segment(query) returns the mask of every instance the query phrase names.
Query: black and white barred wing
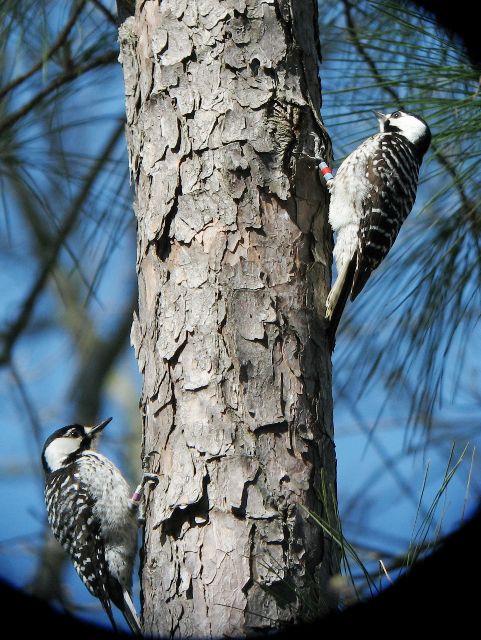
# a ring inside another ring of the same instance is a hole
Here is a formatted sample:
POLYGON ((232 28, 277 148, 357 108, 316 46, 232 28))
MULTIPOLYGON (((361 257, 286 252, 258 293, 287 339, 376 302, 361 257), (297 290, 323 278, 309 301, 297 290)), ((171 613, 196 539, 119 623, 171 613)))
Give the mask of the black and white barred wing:
POLYGON ((391 136, 387 139, 382 139, 378 149, 368 161, 369 192, 363 202, 363 212, 360 222, 358 234, 357 264, 350 296, 352 301, 361 292, 373 270, 377 268, 391 248, 398 234, 402 224, 410 212, 415 201, 419 169, 419 164, 411 144, 401 136, 391 136))
POLYGON ((77 572, 89 591, 100 600, 109 617, 113 621, 108 590, 108 573, 105 558, 105 552, 100 533, 100 524, 93 514, 93 500, 87 485, 79 480, 76 476, 76 465, 71 465, 66 468, 59 469, 48 476, 45 489, 45 497, 47 508, 48 520, 54 535, 70 556, 77 572))

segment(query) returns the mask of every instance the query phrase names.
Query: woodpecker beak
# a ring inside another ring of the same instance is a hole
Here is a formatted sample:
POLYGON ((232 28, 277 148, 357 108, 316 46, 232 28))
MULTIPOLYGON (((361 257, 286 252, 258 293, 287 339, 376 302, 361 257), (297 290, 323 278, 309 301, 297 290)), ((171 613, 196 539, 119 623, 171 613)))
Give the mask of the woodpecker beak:
POLYGON ((387 120, 388 116, 382 113, 377 111, 373 111, 373 112, 380 123, 381 124, 385 122, 387 120))
POLYGON ((111 421, 113 417, 109 417, 109 418, 94 426, 90 428, 90 436, 94 436, 101 432, 111 421))

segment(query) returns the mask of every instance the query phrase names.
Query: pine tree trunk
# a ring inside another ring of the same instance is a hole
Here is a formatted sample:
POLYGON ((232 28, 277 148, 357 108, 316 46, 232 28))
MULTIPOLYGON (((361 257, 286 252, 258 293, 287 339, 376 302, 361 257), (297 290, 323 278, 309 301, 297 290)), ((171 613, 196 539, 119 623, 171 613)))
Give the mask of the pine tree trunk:
POLYGON ((132 341, 144 380, 141 402, 144 424, 144 450, 162 479, 149 498, 142 564, 143 618, 145 633, 182 636, 240 636, 301 619, 309 614, 306 603, 314 604, 320 615, 329 604, 327 580, 338 568, 338 555, 302 507, 323 513, 316 491, 323 477, 335 488, 335 458, 333 441, 330 355, 321 320, 329 282, 331 241, 327 223, 326 193, 311 159, 316 139, 321 150, 328 144, 319 116, 318 43, 316 4, 312 0, 271 1, 247 0, 138 0, 136 15, 126 19, 119 30, 126 92, 127 134, 132 177, 135 184, 138 243, 139 312, 132 327, 132 341))

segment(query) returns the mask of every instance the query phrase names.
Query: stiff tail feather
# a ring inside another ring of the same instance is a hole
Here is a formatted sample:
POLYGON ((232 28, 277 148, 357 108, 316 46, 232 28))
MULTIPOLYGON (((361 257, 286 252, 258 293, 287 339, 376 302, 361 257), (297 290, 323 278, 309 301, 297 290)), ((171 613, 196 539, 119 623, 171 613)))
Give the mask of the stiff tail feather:
POLYGON ((107 599, 106 601, 101 600, 104 609, 108 616, 114 632, 117 633, 118 629, 113 615, 112 610, 110 603, 110 600, 107 599))
POLYGON ((88 590, 99 599, 109 619, 112 626, 114 632, 118 633, 118 629, 114 617, 112 610, 110 594, 104 581, 102 572, 98 571, 97 574, 99 588, 95 591, 88 590))
POLYGON ((123 596, 124 606, 121 610, 124 617, 131 630, 134 634, 138 636, 142 636, 142 632, 139 620, 136 613, 135 608, 130 595, 127 590, 123 590, 123 596))
POLYGON ((346 264, 337 278, 330 292, 326 302, 326 318, 329 323, 327 331, 331 352, 335 347, 335 342, 336 332, 347 301, 351 292, 354 277, 357 265, 357 252, 355 252, 350 261, 346 264))

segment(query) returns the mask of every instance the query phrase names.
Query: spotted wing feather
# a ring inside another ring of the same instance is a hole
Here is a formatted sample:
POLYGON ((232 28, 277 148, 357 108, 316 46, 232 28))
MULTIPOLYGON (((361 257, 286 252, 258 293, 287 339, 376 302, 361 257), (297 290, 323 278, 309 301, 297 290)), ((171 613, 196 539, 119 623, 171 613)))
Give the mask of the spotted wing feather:
POLYGON ((370 189, 363 202, 363 209, 358 232, 357 267, 354 276, 350 297, 353 301, 363 288, 373 270, 377 268, 392 246, 404 221, 412 209, 415 199, 420 164, 416 156, 413 145, 402 136, 391 135, 383 139, 374 154, 368 159, 367 168, 370 189))
POLYGON ((45 498, 49 523, 57 539, 70 556, 77 572, 89 591, 100 600, 114 627, 115 623, 112 615, 110 599, 108 588, 109 580, 104 548, 100 533, 100 523, 93 513, 93 500, 87 485, 78 478, 76 462, 64 467, 48 475, 45 490, 45 498))

